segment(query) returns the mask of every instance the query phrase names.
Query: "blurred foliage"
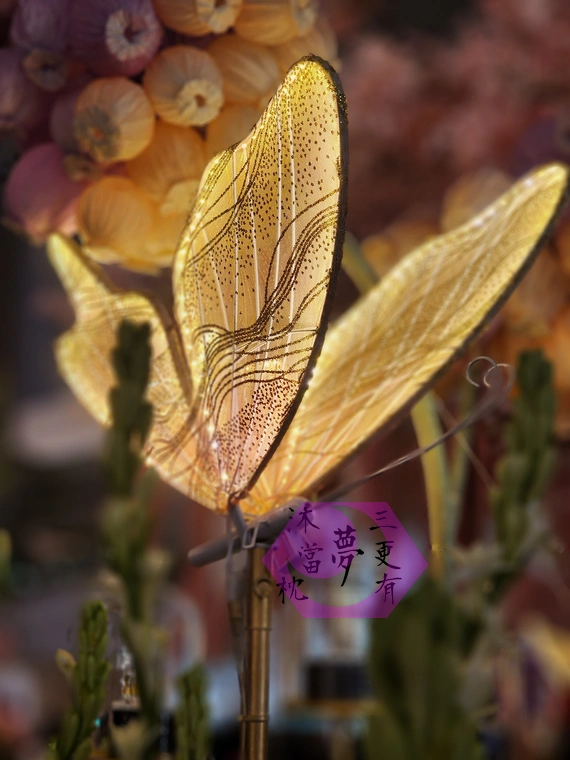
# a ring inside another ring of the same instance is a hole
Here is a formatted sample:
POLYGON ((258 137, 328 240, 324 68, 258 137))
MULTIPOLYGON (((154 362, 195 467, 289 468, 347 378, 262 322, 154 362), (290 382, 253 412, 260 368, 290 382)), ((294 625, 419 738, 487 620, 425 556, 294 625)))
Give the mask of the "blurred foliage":
POLYGON ((381 703, 380 713, 369 718, 367 750, 370 760, 386 757, 393 760, 475 760, 484 756, 477 741, 475 724, 460 705, 458 698, 460 683, 460 663, 471 653, 480 625, 468 617, 437 581, 427 577, 416 590, 403 599, 387 619, 374 620, 371 625, 370 665, 374 689, 381 703))
POLYGON ((180 703, 176 714, 177 736, 177 747, 180 760, 206 760, 209 754, 210 741, 209 728, 209 713, 206 698, 207 683, 204 669, 202 665, 197 665, 179 677, 178 684, 180 703))
POLYGON ((133 729, 118 737, 122 730, 114 729, 114 741, 124 756, 138 753, 131 751, 135 742, 140 751, 148 750, 160 733, 161 679, 161 664, 165 643, 165 634, 153 624, 152 614, 156 591, 168 567, 166 556, 149 548, 152 526, 149 497, 153 476, 149 471, 141 478, 137 478, 142 462, 142 450, 152 421, 152 407, 145 399, 150 370, 150 326, 146 323, 138 325, 125 320, 119 326, 117 333, 117 346, 111 354, 118 384, 109 392, 113 423, 109 432, 105 466, 111 494, 103 513, 102 530, 108 564, 119 580, 124 599, 121 623, 121 635, 133 657, 136 685, 141 707, 142 721, 133 734, 133 729), (132 741, 124 743, 128 733, 132 741))
POLYGON ((73 695, 73 705, 64 716, 60 733, 50 748, 51 760, 87 760, 92 750, 92 734, 95 728, 95 722, 102 709, 110 666, 105 659, 107 644, 108 616, 105 606, 100 601, 90 601, 85 604, 82 610, 78 634, 79 650, 77 662, 69 652, 60 649, 56 656, 56 662, 71 686, 73 695))
POLYGON ((556 399, 553 387, 552 366, 540 351, 525 351, 520 356, 517 371, 517 382, 520 393, 513 403, 513 414, 506 430, 506 452, 496 466, 497 486, 491 490, 490 496, 498 540, 502 547, 506 560, 515 560, 529 534, 529 506, 543 495, 554 471, 556 452, 553 443, 553 431, 556 399))
POLYGON ((142 464, 141 451, 149 431, 152 418, 152 406, 144 399, 149 378, 151 353, 149 324, 136 325, 125 320, 120 324, 117 337, 118 343, 112 354, 112 361, 118 383, 110 392, 110 401, 113 423, 109 434, 106 461, 106 469, 111 493, 118 497, 131 495, 136 476, 142 464))
POLYGON ((381 704, 380 713, 369 720, 368 753, 370 760, 385 756, 393 760, 435 760, 441 758, 474 760, 484 756, 477 734, 478 726, 472 711, 493 712, 493 687, 480 687, 485 678, 485 660, 493 657, 505 642, 496 609, 509 581, 516 579, 536 550, 546 542, 548 529, 539 504, 553 472, 555 457, 553 442, 555 395, 552 385, 552 366, 539 351, 521 353, 517 367, 518 390, 505 431, 506 451, 496 467, 496 485, 489 491, 497 534, 494 542, 476 544, 467 548, 450 545, 446 548, 452 561, 452 583, 449 591, 432 578, 425 579, 398 606, 387 619, 372 622, 370 658, 374 688, 381 704), (481 695, 487 704, 476 704, 481 695))

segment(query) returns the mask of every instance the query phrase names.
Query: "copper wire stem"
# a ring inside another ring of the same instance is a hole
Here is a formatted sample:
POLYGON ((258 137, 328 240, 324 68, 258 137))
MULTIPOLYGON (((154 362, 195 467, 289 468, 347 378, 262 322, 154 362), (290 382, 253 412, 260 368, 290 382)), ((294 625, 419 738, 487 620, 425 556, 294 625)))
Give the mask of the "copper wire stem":
POLYGON ((270 636, 271 630, 272 600, 271 594, 273 587, 270 574, 262 561, 267 548, 256 546, 248 551, 247 569, 245 593, 245 618, 244 622, 245 644, 243 679, 244 693, 244 709, 241 716, 240 749, 240 760, 267 760, 268 754, 269 686, 270 636))

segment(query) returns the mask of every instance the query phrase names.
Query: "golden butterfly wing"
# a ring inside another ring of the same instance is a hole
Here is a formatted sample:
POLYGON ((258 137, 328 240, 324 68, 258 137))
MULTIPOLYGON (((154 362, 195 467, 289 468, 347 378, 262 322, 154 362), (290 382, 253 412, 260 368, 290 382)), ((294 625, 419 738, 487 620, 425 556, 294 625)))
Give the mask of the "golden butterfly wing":
POLYGON ((244 505, 247 512, 261 514, 316 485, 375 432, 408 408, 475 334, 489 316, 499 308, 540 249, 546 232, 567 194, 568 169, 553 165, 541 168, 519 182, 477 217, 458 229, 430 241, 404 258, 371 292, 346 313, 328 333, 312 379, 294 421, 244 505))
MULTIPOLYGON (((100 423, 107 426, 111 422, 108 400, 109 390, 117 383, 111 361, 111 353, 116 344, 116 330, 123 318, 138 323, 148 322, 151 326, 152 363, 147 396, 153 407, 153 422, 146 446, 146 460, 155 466, 163 478, 182 490, 186 489, 186 479, 178 479, 177 475, 192 465, 194 453, 193 440, 189 434, 192 417, 190 406, 191 391, 176 331, 168 327, 154 305, 142 294, 134 292, 118 292, 109 283, 98 266, 88 260, 77 245, 60 235, 52 235, 48 243, 49 257, 71 299, 76 315, 75 325, 57 340, 56 358, 60 372, 79 400, 100 423)), ((213 505, 213 495, 206 481, 197 480, 193 497, 213 505)))
POLYGON ((189 473, 189 491, 196 473, 202 473, 217 487, 220 510, 246 492, 274 448, 299 403, 304 378, 321 345, 334 282, 340 264, 345 203, 346 123, 343 99, 335 72, 318 59, 304 59, 292 68, 248 139, 214 159, 207 168, 174 264, 175 311, 195 392, 196 469, 189 473))

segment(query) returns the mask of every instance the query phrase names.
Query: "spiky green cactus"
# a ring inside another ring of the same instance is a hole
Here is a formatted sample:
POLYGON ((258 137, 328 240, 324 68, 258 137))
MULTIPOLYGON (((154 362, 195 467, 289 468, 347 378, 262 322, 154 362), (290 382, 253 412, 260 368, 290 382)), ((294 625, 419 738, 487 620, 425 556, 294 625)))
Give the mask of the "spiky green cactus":
POLYGON ((517 370, 517 380, 520 393, 513 403, 513 415, 506 432, 506 451, 496 467, 496 487, 491 490, 490 497, 496 529, 497 539, 503 550, 504 559, 516 566, 521 559, 520 555, 533 532, 533 516, 532 506, 544 492, 551 478, 555 464, 556 452, 553 443, 553 432, 556 397, 552 384, 552 366, 540 351, 527 351, 520 355, 517 370))
POLYGON ((108 616, 105 606, 100 601, 90 601, 85 604, 82 610, 78 635, 79 643, 79 651, 77 660, 69 653, 59 649, 56 658, 58 665, 70 683, 73 693, 73 705, 65 714, 59 736, 51 745, 51 756, 56 760, 88 760, 92 747, 91 737, 95 727, 95 722, 102 709, 110 666, 105 659, 107 644, 108 616))

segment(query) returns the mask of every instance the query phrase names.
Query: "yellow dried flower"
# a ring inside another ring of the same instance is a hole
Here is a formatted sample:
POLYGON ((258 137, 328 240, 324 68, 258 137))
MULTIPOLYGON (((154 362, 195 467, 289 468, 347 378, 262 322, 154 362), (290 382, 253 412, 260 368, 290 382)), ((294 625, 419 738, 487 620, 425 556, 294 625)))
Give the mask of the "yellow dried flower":
POLYGON ((219 34, 226 32, 234 23, 242 6, 242 0, 153 0, 156 12, 161 21, 168 27, 179 32, 192 36, 199 36, 212 33, 219 34))
POLYGON ((153 264, 160 267, 167 267, 172 265, 172 261, 188 216, 189 208, 185 213, 181 213, 164 215, 158 209, 155 214, 152 233, 149 238, 145 249, 145 253, 153 264))
POLYGON ((120 262, 128 266, 128 262, 135 261, 145 247, 153 229, 155 209, 151 200, 128 178, 112 176, 106 176, 94 183, 82 194, 77 207, 78 226, 82 240, 88 254, 98 261, 106 263, 120 262))
POLYGON ((504 193, 512 184, 512 179, 501 171, 491 168, 483 168, 474 172, 463 175, 448 189, 443 200, 441 218, 441 227, 444 232, 451 230, 465 223, 504 193))
POLYGON ((261 115, 262 110, 246 104, 229 104, 223 108, 219 116, 208 127, 206 139, 206 152, 209 159, 221 151, 239 142, 247 136, 261 115))
POLYGON ((524 333, 529 336, 538 336, 545 335, 550 331, 552 322, 565 303, 566 299, 566 285, 561 267, 548 245, 541 253, 534 265, 508 300, 503 308, 502 313, 508 328, 512 331, 524 333))
POLYGON ((338 57, 338 47, 336 38, 332 29, 326 20, 320 17, 312 28, 307 34, 294 38, 287 42, 275 46, 271 49, 276 58, 283 76, 293 64, 305 56, 311 54, 316 55, 327 61, 338 71, 340 67, 340 61, 338 57))
POLYGON ((438 226, 427 219, 402 217, 391 224, 383 233, 371 236, 364 240, 361 245, 365 256, 379 277, 383 276, 405 255, 429 239, 439 234, 438 226))
POLYGON ((160 211, 164 214, 187 214, 196 194, 202 173, 206 165, 205 146, 201 137, 194 129, 176 126, 158 121, 152 141, 147 149, 125 166, 128 175, 140 189, 144 190, 149 196, 159 204, 160 211))
POLYGON ((205 126, 219 114, 224 101, 222 77, 212 57, 205 51, 186 45, 179 45, 164 49, 152 62, 145 73, 143 83, 145 91, 157 114, 167 122, 182 126, 205 126))
POLYGON ((242 39, 236 36, 227 35, 217 39, 209 46, 208 50, 216 62, 223 78, 225 96, 228 102, 247 103, 252 104, 259 108, 263 109, 274 93, 281 81, 281 77, 278 64, 272 53, 265 47, 242 39))
POLYGON ((97 78, 88 84, 79 96, 75 106, 74 127, 74 136, 82 150, 100 163, 108 163, 132 159, 149 145, 154 131, 155 119, 151 106, 141 86, 123 77, 97 78))
POLYGON ((244 0, 242 8, 235 24, 236 32, 245 39, 255 42, 268 45, 277 45, 308 33, 316 21, 318 10, 317 0, 244 0))

